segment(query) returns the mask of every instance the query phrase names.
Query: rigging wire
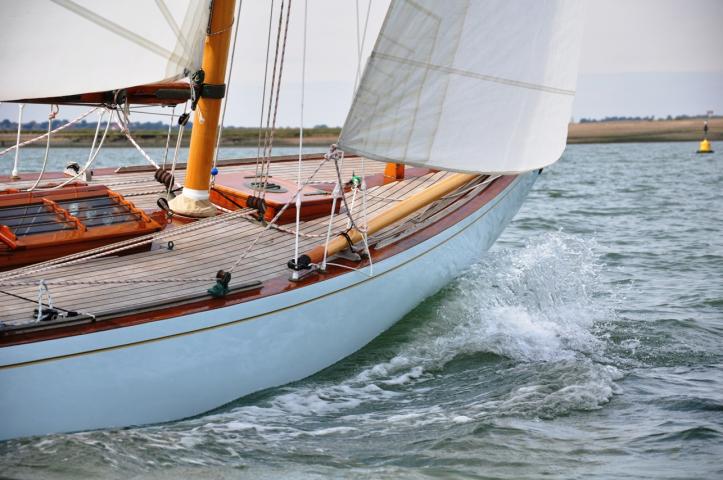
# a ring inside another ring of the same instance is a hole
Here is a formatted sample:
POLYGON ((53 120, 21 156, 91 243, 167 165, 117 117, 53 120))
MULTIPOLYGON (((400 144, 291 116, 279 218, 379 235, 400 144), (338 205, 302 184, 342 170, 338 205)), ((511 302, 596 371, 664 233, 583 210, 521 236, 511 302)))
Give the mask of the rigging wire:
MULTIPOLYGON (((355 81, 352 96, 352 100, 357 89, 361 70, 361 62, 363 50, 367 32, 368 22, 371 6, 371 0, 369 0, 362 34, 360 35, 360 27, 359 0, 355 0, 355 17, 357 48, 357 65, 355 75, 355 81)), ((341 177, 340 166, 335 158, 335 164, 337 172, 337 179, 335 189, 335 193, 340 188, 341 197, 348 219, 347 226, 347 230, 354 228, 362 232, 366 249, 371 261, 371 257, 368 252, 368 246, 366 240, 366 230, 362 231, 355 224, 353 216, 353 211, 357 196, 358 186, 354 185, 351 208, 347 203, 346 197, 343 191, 343 182, 341 177)), ((321 269, 325 269, 327 264, 327 257, 328 245, 331 238, 331 231, 336 203, 334 198, 332 202, 332 211, 330 216, 326 239, 324 246, 324 252, 321 269)), ((362 184, 366 186, 364 179, 363 157, 362 159, 362 184)), ((363 198, 367 188, 362 189, 363 198)), ((340 158, 343 163, 343 151, 340 158)), ((364 206, 366 203, 365 198, 362 199, 364 206)))
POLYGON ((224 122, 227 109, 227 106, 230 89, 231 78, 234 64, 236 44, 237 40, 240 21, 240 16, 243 0, 238 0, 238 3, 234 23, 235 23, 231 49, 231 54, 227 76, 226 83, 226 92, 222 104, 222 109, 220 122, 218 126, 218 131, 213 161, 213 167, 215 168, 217 164, 224 122))
POLYGON ((188 116, 187 114, 188 102, 185 102, 183 113, 179 118, 179 126, 171 168, 170 177, 171 181, 169 181, 167 185, 166 198, 169 199, 174 185, 179 188, 180 186, 175 180, 175 172, 178 158, 184 134, 188 116))
POLYGON ((143 149, 136 141, 131 135, 128 123, 128 112, 122 109, 118 110, 119 109, 115 110, 116 114, 115 123, 117 124, 121 131, 128 140, 136 149, 157 171, 160 167, 143 149), (123 114, 123 119, 121 116, 121 111, 123 114))
MULTIPOLYGON (((302 162, 303 140, 304 116, 305 84, 306 60, 307 43, 308 7, 308 0, 304 0, 303 33, 302 60, 301 85, 300 114, 299 139, 298 165, 297 178, 297 188, 301 191, 302 162)), ((300 213, 302 205, 301 199, 301 195, 297 193, 295 202, 296 212, 295 238, 294 247, 294 260, 299 259, 300 227, 300 213)), ((299 272, 295 269, 292 273, 292 279, 299 279, 299 272)))
MULTIPOLYGON (((175 115, 173 114, 165 113, 161 112, 147 111, 131 107, 127 110, 131 113, 142 115, 150 115, 162 117, 164 116, 167 117, 175 117, 175 115)), ((154 107, 158 107, 155 104, 154 107)), ((175 104, 174 107, 176 106, 175 104)))
MULTIPOLYGON (((258 178, 260 175, 261 147, 262 130, 264 130, 263 125, 263 120, 266 107, 265 105, 268 76, 269 56, 270 52, 271 36, 273 21, 274 0, 271 0, 270 4, 269 21, 267 40, 266 54, 264 74, 264 80, 262 94, 262 100, 260 117, 258 135, 255 177, 258 178)), ((256 191, 256 187, 254 185, 254 192, 256 191)))
POLYGON ((290 15, 291 4, 291 0, 288 0, 283 37, 281 37, 281 32, 284 2, 282 0, 277 37, 277 41, 272 78, 272 82, 270 94, 270 108, 273 100, 273 117, 271 117, 271 110, 267 114, 267 133, 264 150, 264 160, 262 164, 262 182, 260 194, 261 199, 265 198, 266 188, 268 182, 270 167, 270 158, 272 150, 278 109, 280 95, 280 91, 286 48, 290 15), (279 50, 279 41, 281 39, 281 55, 280 59, 278 58, 279 50), (278 77, 275 76, 277 63, 277 59, 279 70, 278 77), (274 86, 276 87, 275 93, 274 86))
POLYGON ((265 226, 258 234, 244 252, 236 261, 228 272, 232 273, 241 263, 252 250, 266 232, 274 225, 287 209, 295 200, 296 196, 302 195, 301 194, 302 189, 308 185, 331 157, 328 153, 315 169, 299 187, 294 194, 265 226))
POLYGON ((339 162, 343 163, 344 156, 344 152, 337 149, 335 144, 330 147, 329 151, 325 156, 333 159, 337 170, 337 178, 332 195, 332 204, 324 246, 324 251, 322 261, 320 268, 323 272, 326 268, 328 247, 331 236, 331 232, 333 224, 334 216, 336 212, 336 206, 339 196, 345 201, 343 189, 343 185, 339 171, 339 162))
MULTIPOLYGON (((332 206, 328 224, 327 229, 324 246, 324 251, 321 265, 320 266, 320 270, 322 271, 326 270, 327 260, 328 247, 331 236, 331 232, 333 224, 334 216, 336 209, 336 205, 340 192, 340 188, 338 182, 334 188, 332 200, 332 206)), ((341 194, 343 197, 343 192, 341 194)))
MULTIPOLYGON (((360 37, 359 0, 355 0, 354 4, 356 15, 356 44, 357 59, 356 72, 354 76, 354 89, 352 93, 352 101, 357 89, 361 72, 361 60, 367 33, 367 28, 369 21, 369 13, 371 10, 371 0, 367 5, 367 12, 364 21, 364 28, 360 37)), ((343 191, 340 167, 338 162, 335 158, 335 163, 337 175, 337 180, 334 189, 335 194, 339 188, 339 190, 346 214, 348 218, 347 227, 347 231, 353 227, 362 232, 365 247, 371 266, 371 257, 366 240, 366 229, 360 230, 355 224, 353 215, 357 194, 359 187, 354 184, 354 189, 352 194, 351 209, 347 203, 346 196, 343 191)), ((332 201, 332 210, 329 216, 329 223, 324 244, 324 256, 321 265, 321 269, 324 270, 327 264, 326 258, 331 238, 331 229, 336 207, 336 196, 332 201)), ((362 157, 362 185, 366 187, 364 176, 364 160, 362 157)), ((366 198, 362 198, 363 205, 366 213, 366 198)), ((366 188, 362 189, 362 197, 366 194, 366 188)), ((341 157, 341 161, 344 162, 344 156, 342 151, 341 157)), ((364 218, 366 224, 366 215, 364 218)))
MULTIPOLYGON (((362 155, 361 160, 361 184, 360 186, 362 194, 362 207, 363 229, 359 231, 362 233, 362 237, 366 254, 369 260, 369 269, 370 275, 373 275, 373 262, 371 253, 369 248, 367 230, 368 232, 367 197, 367 190, 365 166, 365 159, 362 155)), ((357 36, 358 48, 357 65, 354 90, 356 93, 360 79, 362 58, 371 6, 371 0, 368 2, 362 38, 360 42, 358 35, 359 28, 358 5, 358 0, 356 0, 357 6, 357 36)))
MULTIPOLYGON (((95 107, 68 122, 54 129, 49 133, 56 133, 73 125, 77 123, 97 110, 103 107, 95 107)), ((48 136, 47 132, 39 136, 28 140, 18 144, 12 146, 0 151, 0 156, 2 156, 13 150, 35 142, 40 140, 48 136)))
POLYGON ((356 22, 357 44, 357 63, 354 86, 352 94, 352 100, 356 92, 361 74, 361 65, 364 46, 367 34, 367 30, 371 7, 371 0, 369 0, 361 39, 359 34, 360 30, 359 5, 359 0, 355 0, 356 12, 356 22))
MULTIPOLYGON (((261 162, 261 178, 265 177, 266 162, 269 139, 271 119, 271 114, 273 102, 274 90, 276 79, 276 75, 280 42, 280 37, 282 28, 284 4, 284 0, 282 0, 280 6, 279 17, 275 47, 275 51, 271 79, 271 84, 269 94, 269 103, 267 109, 266 127, 264 133, 263 156, 261 162)), ((259 196, 263 198, 263 187, 259 184, 261 184, 258 177, 255 182, 259 188, 259 196)))

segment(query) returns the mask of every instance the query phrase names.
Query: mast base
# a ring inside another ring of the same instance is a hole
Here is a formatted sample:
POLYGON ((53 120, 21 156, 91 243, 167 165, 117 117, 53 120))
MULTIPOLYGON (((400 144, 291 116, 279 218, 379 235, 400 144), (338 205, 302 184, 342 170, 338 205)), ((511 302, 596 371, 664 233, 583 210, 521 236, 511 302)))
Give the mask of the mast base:
POLYGON ((206 199, 196 199, 190 198, 182 193, 170 201, 169 204, 170 209, 175 213, 186 216, 200 218, 215 216, 217 212, 216 208, 210 200, 206 199))

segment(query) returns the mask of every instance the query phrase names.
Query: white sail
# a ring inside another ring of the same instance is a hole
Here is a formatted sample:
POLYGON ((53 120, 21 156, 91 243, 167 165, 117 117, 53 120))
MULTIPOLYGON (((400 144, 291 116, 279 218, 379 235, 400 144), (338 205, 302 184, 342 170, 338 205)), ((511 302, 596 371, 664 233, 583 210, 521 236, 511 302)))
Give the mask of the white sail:
POLYGON ((556 161, 564 149, 575 89, 583 20, 583 6, 580 0, 393 0, 342 131, 340 146, 346 151, 379 160, 468 172, 522 172, 544 167, 556 161))
POLYGON ((30 0, 15 1, 7 0, 2 2, 2 28, 0 32, 0 64, 4 72, 0 77, 0 101, 60 96, 110 90, 181 78, 185 71, 196 71, 200 66, 202 43, 208 23, 209 1, 183 0, 30 0))

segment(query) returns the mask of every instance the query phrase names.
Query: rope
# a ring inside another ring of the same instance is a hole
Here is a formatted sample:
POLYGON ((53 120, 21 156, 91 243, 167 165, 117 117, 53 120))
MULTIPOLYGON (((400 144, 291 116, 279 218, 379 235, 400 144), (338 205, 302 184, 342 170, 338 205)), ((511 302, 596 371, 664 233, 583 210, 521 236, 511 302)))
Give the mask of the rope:
MULTIPOLYGON (((251 209, 245 209, 199 221, 176 229, 160 232, 71 255, 21 269, 11 271, 8 275, 0 278, 0 286, 19 286, 36 285, 38 281, 28 280, 16 280, 14 279, 30 276, 63 266, 68 266, 137 247, 164 238, 201 229, 211 225, 250 215, 251 209)), ((142 278, 86 281, 82 280, 59 280, 45 281, 49 284, 73 285, 117 284, 140 283, 158 283, 171 282, 182 283, 186 281, 201 281, 208 282, 216 279, 194 277, 186 278, 177 277, 168 279, 150 279, 142 278)), ((315 170, 303 183, 297 190, 294 195, 279 211, 276 215, 255 238, 249 246, 228 271, 232 273, 253 249, 261 238, 279 219, 302 189, 310 183, 329 158, 325 158, 315 170)))
POLYGON ((244 252, 236 261, 228 272, 232 273, 251 251, 261 238, 266 231, 270 229, 272 225, 274 225, 289 206, 293 200, 295 202, 295 197, 299 195, 303 188, 309 184, 327 161, 331 158, 329 155, 325 155, 324 159, 304 182, 296 191, 293 197, 287 201, 285 205, 280 209, 270 222, 267 223, 265 227, 256 237, 244 252))
MULTIPOLYGON (((27 276, 39 273, 58 266, 67 266, 99 256, 117 252, 125 249, 137 247, 144 239, 140 238, 97 249, 105 251, 90 255, 70 261, 57 262, 53 265, 47 263, 34 265, 41 268, 28 268, 23 271, 15 271, 0 281, 0 285, 17 287, 37 285, 39 281, 17 279, 17 277, 27 276), (127 244, 124 248, 107 248, 127 244)), ((67 285, 71 286, 124 284, 141 283, 163 283, 206 282, 213 281, 213 278, 199 277, 189 277, 177 278, 153 278, 114 279, 104 280, 45 280, 46 285, 67 285)), ((252 209, 245 209, 185 226, 175 230, 148 235, 150 241, 200 229, 211 225, 228 221, 238 217, 253 219, 252 209)), ((234 270, 255 246, 267 230, 271 228, 289 233, 293 232, 274 224, 291 203, 291 199, 256 237, 254 241, 235 263, 230 272, 234 270)), ((364 270, 330 262, 323 262, 322 267, 330 265, 358 272, 373 277, 373 265, 369 265, 371 271, 367 274, 364 270)), ((455 192, 455 196, 468 194, 473 190, 491 182, 495 178, 491 178, 459 192, 455 192)), ((310 183, 328 158, 326 158, 308 178, 301 187, 302 188, 310 183)), ((394 236, 396 232, 390 233, 374 240, 379 241, 388 236, 394 236)), ((311 238, 318 238, 322 235, 306 235, 311 238)), ((78 256, 94 252, 89 251, 74 255, 78 256)), ((62 260, 71 260, 73 256, 69 256, 62 260)), ((300 193, 302 189, 298 189, 295 195, 300 193)))
POLYGON ((123 241, 70 255, 8 272, 5 276, 0 276, 0 283, 13 278, 32 275, 50 270, 59 267, 72 265, 103 256, 117 253, 159 240, 195 231, 210 226, 229 221, 249 213, 251 209, 237 211, 229 214, 212 217, 181 227, 162 231, 123 241))
POLYGON ((155 190, 151 191, 147 191, 137 192, 127 193, 123 194, 123 197, 131 197, 149 195, 156 195, 160 194, 167 193, 166 190, 155 190))
MULTIPOLYGON (((96 318, 96 315, 90 314, 86 312, 82 312, 77 310, 71 310, 65 309, 56 305, 48 304, 42 304, 42 306, 46 306, 49 308, 53 308, 69 314, 72 313, 76 313, 81 315, 85 315, 94 319, 96 318)), ((38 303, 37 301, 23 296, 0 290, 0 294, 4 294, 33 304, 38 303)), ((50 297, 49 291, 47 291, 47 283, 45 287, 47 292, 49 299, 50 297)), ((39 319, 42 317, 38 314, 37 319, 39 319)), ((0 326, 6 325, 0 322, 0 326)))
POLYGON ((111 181, 107 182, 104 181, 103 184, 107 186, 117 186, 128 185, 144 183, 149 183, 149 180, 146 178, 139 178, 139 179, 123 181, 115 182, 111 181))
POLYGON ((18 177, 19 146, 20 142, 20 138, 22 127, 22 118, 23 110, 25 105, 20 103, 19 107, 18 118, 18 128, 16 140, 16 145, 17 149, 15 154, 13 168, 11 173, 12 177, 18 177))
POLYGON ((174 105, 170 116, 169 125, 164 151, 162 167, 165 168, 169 147, 172 130, 173 127, 175 110, 176 106, 174 105))
POLYGON ((38 285, 39 283, 44 284, 47 292, 47 285, 79 286, 84 285, 103 285, 124 284, 147 283, 175 283, 198 282, 210 282, 215 281, 215 277, 208 277, 160 278, 149 278, 137 277, 137 278, 102 280, 45 280, 9 281, 11 282, 0 281, 0 286, 7 287, 18 287, 38 285))
POLYGON ((43 291, 46 295, 48 300, 48 308, 53 310, 53 305, 52 298, 49 291, 47 284, 42 279, 38 284, 38 297, 37 322, 43 317, 42 313, 43 309, 43 291))
POLYGON ((426 206, 404 222, 395 226, 390 230, 383 230, 371 237, 370 244, 376 244, 403 234, 411 234, 422 224, 442 211, 454 202, 444 204, 442 200, 450 200, 457 197, 463 196, 467 196, 480 187, 484 187, 500 176, 486 178, 482 181, 464 189, 442 197, 438 201, 426 206), (412 225, 411 230, 408 225, 412 225))
POLYGON ((96 127, 93 140, 91 146, 88 157, 88 161, 90 161, 94 151, 98 136, 103 116, 105 111, 101 111, 101 113, 99 116, 96 127))
POLYGON ((123 120, 121 120, 120 114, 117 114, 115 121, 118 126, 129 141, 149 163, 157 169, 157 171, 161 167, 154 161, 151 158, 140 146, 135 140, 130 133, 127 122, 127 118, 123 120))
POLYGON ((475 184, 463 190, 456 192, 451 193, 444 196, 440 198, 440 200, 456 198, 464 195, 480 187, 480 186, 484 186, 501 177, 498 175, 496 176, 490 176, 482 182, 475 184))
MULTIPOLYGON (((154 241, 188 233, 220 223, 230 221, 234 219, 251 215, 252 209, 245 209, 226 214, 208 218, 175 229, 162 231, 90 250, 85 251, 8 272, 5 276, 0 276, 0 285, 9 280, 15 278, 37 274, 62 266, 68 266, 80 263, 96 258, 135 248, 154 241)), ((231 271, 237 267, 259 241, 261 237, 269 228, 273 228, 276 222, 303 188, 307 186, 331 157, 326 155, 316 168, 297 190, 294 195, 279 211, 276 215, 257 236, 247 249, 234 264, 231 271)))
MULTIPOLYGON (((350 209, 347 203, 345 195, 341 195, 342 202, 343 202, 347 217, 349 218, 350 224, 353 228, 355 228, 360 231, 361 231, 355 222, 353 217, 352 217, 350 209)), ((344 183, 341 176, 341 172, 338 157, 335 157, 335 165, 337 176, 337 184, 341 189, 341 185, 344 183)), ((340 158, 343 160, 343 151, 340 158)))
MULTIPOLYGON (((43 188, 37 188, 37 190, 42 191, 47 191, 59 189, 70 183, 78 178, 85 173, 85 172, 95 160, 97 156, 100 151, 109 130, 110 126, 110 119, 106 122, 106 126, 102 137, 95 152, 90 155, 88 160, 84 166, 73 176, 70 178, 65 180, 59 184, 51 187, 43 188)), ((100 123, 104 112, 102 112, 99 121, 99 125, 100 123)))
MULTIPOLYGON (((292 235, 296 235, 296 231, 291 229, 286 228, 280 225, 273 225, 273 223, 270 227, 275 230, 292 235)), ((298 232, 301 237, 312 239, 324 237, 326 235, 320 234, 312 234, 304 232, 298 232)), ((253 213, 249 214, 245 214, 242 218, 258 223, 258 219, 257 214, 253 213)), ((226 213, 230 213, 235 211, 223 207, 219 205, 216 205, 216 208, 226 213)))
MULTIPOLYGON (((77 123, 97 110, 103 107, 95 107, 72 120, 54 129, 49 133, 56 133, 69 127, 77 123)), ((11 151, 35 142, 40 140, 44 138, 50 134, 47 132, 39 136, 21 143, 14 145, 1 151, 0 152, 0 157, 11 151)))
POLYGON ((59 111, 59 107, 56 105, 51 105, 51 110, 48 116, 48 132, 45 152, 44 153, 44 158, 42 167, 37 179, 31 187, 26 191, 33 191, 37 187, 41 180, 46 170, 50 147, 50 133, 52 130, 52 122, 55 118, 59 111))

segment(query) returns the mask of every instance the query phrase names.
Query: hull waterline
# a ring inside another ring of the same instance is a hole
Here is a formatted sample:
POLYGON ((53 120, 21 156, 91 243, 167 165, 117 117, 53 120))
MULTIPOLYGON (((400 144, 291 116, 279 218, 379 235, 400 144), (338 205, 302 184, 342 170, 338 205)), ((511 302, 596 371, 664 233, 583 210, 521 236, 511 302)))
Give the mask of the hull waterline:
POLYGON ((459 222, 406 250, 374 264, 374 272, 351 272, 287 292, 218 309, 106 331, 0 348, 0 440, 51 433, 146 424, 180 419, 206 412, 250 393, 307 377, 360 349, 428 297, 447 284, 491 246, 520 207, 539 174, 532 172, 520 176, 490 201, 459 222))

